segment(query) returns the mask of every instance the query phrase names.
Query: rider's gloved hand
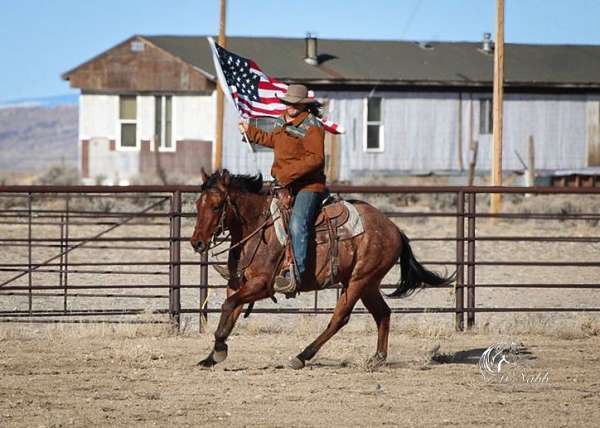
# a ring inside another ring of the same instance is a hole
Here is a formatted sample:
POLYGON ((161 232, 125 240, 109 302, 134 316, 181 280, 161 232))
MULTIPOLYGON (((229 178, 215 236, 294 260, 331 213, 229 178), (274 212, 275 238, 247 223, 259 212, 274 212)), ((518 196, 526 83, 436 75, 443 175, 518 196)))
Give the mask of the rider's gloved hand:
POLYGON ((239 127, 240 133, 243 134, 247 132, 248 131, 249 123, 246 121, 242 121, 244 120, 240 121, 238 125, 239 127))

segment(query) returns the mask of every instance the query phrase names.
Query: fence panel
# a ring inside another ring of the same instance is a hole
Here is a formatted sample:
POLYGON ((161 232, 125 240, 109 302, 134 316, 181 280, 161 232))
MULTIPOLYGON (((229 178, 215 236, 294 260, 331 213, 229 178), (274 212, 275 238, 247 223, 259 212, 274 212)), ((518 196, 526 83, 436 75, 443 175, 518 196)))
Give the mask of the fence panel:
MULTIPOLYGON (((205 327, 209 314, 220 312, 220 305, 213 295, 224 292, 225 284, 217 280, 210 266, 227 264, 210 256, 207 252, 197 256, 188 246, 195 216, 191 203, 199 190, 194 186, 141 186, 119 187, 85 186, 0 186, 0 244, 3 248, 0 260, 0 322, 173 322, 180 326, 183 315, 197 315, 201 329, 205 327)), ((423 264, 434 269, 445 266, 456 270, 456 282, 451 290, 452 303, 416 305, 402 300, 391 307, 394 313, 427 313, 454 314, 454 323, 457 330, 467 328, 475 327, 476 313, 531 312, 598 312, 600 308, 577 305, 534 306, 523 304, 504 306, 479 305, 476 300, 485 301, 485 290, 566 289, 588 290, 600 288, 598 281, 525 281, 485 281, 486 269, 504 269, 498 276, 520 269, 557 268, 588 270, 600 268, 600 259, 590 256, 583 260, 544 260, 533 255, 533 245, 594 245, 600 242, 600 234, 582 235, 560 225, 554 235, 546 233, 510 235, 481 233, 478 229, 494 222, 540 222, 546 225, 561 222, 597 223, 600 219, 598 211, 553 212, 549 210, 489 214, 480 202, 491 193, 501 193, 506 196, 528 194, 553 200, 561 195, 600 196, 599 188, 556 188, 389 186, 332 186, 332 191, 345 195, 359 195, 363 198, 384 198, 375 202, 393 220, 417 225, 438 221, 441 227, 424 235, 410 234, 413 244, 431 248, 444 248, 446 255, 435 259, 422 259, 423 264), (481 259, 481 249, 508 244, 529 243, 532 247, 529 260, 481 259), (405 201, 412 195, 424 195, 440 206, 432 210, 405 201)), ((254 313, 285 314, 329 314, 341 290, 337 288, 312 293, 305 299, 279 306, 257 307, 254 313)), ((382 287, 384 291, 395 287, 395 281, 386 279, 382 287)), ((367 313, 360 306, 354 313, 367 313)))

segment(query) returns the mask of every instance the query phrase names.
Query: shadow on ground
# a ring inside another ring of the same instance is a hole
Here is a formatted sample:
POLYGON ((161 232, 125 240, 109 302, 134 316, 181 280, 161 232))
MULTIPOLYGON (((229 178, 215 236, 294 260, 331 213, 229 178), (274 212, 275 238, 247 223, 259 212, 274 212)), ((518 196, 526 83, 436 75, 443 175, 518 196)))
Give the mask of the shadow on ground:
MULTIPOLYGON (((437 354, 432 356, 430 360, 434 363, 443 364, 478 364, 481 357, 487 348, 472 348, 474 349, 469 349, 446 354, 437 354)), ((520 358, 526 360, 533 360, 537 358, 524 346, 519 346, 518 353, 520 358)))

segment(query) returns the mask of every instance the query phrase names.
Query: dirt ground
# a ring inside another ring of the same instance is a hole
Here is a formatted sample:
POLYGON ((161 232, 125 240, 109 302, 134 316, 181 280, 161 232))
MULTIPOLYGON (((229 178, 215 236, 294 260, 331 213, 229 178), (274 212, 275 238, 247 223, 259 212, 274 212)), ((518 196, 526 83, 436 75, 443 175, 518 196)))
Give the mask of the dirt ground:
POLYGON ((356 318, 319 353, 303 370, 297 371, 285 367, 287 358, 301 350, 326 322, 323 317, 295 317, 299 325, 288 325, 281 331, 249 322, 231 337, 229 359, 212 369, 199 369, 194 364, 212 348, 209 334, 172 335, 157 327, 66 327, 0 327, 0 427, 115 426, 393 426, 596 426, 600 416, 600 338, 566 339, 551 336, 519 335, 511 337, 525 347, 531 361, 524 369, 527 375, 544 374, 544 382, 528 383, 516 378, 505 383, 484 380, 476 363, 483 349, 507 337, 487 334, 436 334, 415 330, 402 333, 399 327, 392 332, 388 365, 375 371, 366 369, 365 358, 374 352, 375 332, 366 319, 356 318))

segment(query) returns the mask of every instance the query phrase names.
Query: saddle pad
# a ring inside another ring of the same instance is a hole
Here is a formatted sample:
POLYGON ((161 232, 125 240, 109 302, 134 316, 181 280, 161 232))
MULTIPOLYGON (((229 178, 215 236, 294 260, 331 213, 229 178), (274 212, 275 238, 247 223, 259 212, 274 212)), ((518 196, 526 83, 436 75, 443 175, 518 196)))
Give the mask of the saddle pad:
MULTIPOLYGON (((343 201, 344 204, 349 212, 349 216, 348 221, 341 226, 337 228, 337 234, 340 240, 350 239, 364 233, 364 228, 362 219, 356 207, 347 201, 343 201)), ((276 235, 281 245, 285 245, 287 242, 287 234, 282 220, 280 214, 279 201, 275 198, 273 198, 270 207, 270 211, 273 218, 276 219, 274 224, 276 235)), ((322 243, 319 239, 318 243, 322 243)))
POLYGON ((280 211, 279 202, 277 198, 273 198, 271 202, 270 209, 271 215, 274 220, 275 218, 274 226, 277 238, 282 246, 286 246, 285 245, 287 241, 287 236, 281 215, 280 211))

